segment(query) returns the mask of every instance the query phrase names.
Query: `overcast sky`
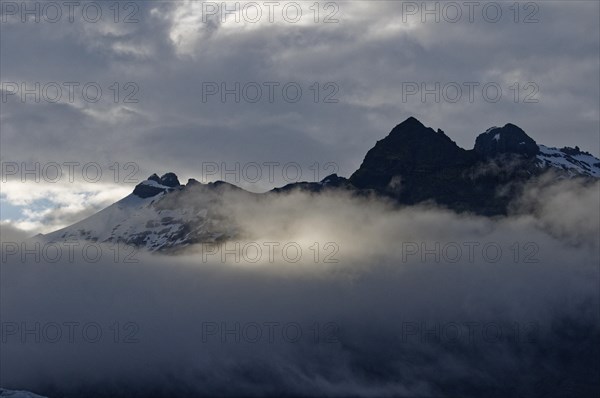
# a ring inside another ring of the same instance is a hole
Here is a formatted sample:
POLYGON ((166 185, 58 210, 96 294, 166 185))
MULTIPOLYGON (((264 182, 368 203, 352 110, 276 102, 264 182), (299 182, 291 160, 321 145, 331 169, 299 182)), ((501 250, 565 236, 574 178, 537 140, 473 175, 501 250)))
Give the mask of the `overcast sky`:
MULTIPOLYGON (((192 177, 202 181, 222 179, 224 170, 230 170, 227 180, 256 192, 297 180, 298 165, 304 180, 320 179, 332 172, 348 177, 359 166, 368 149, 408 116, 415 116, 428 126, 442 129, 463 148, 472 149, 476 136, 490 127, 511 122, 523 128, 536 142, 551 146, 578 146, 596 156, 600 155, 600 29, 598 1, 560 1, 527 3, 501 2, 470 5, 463 2, 427 3, 428 14, 420 2, 368 1, 321 2, 316 8, 313 1, 237 4, 240 13, 227 15, 214 3, 195 1, 83 2, 71 9, 61 3, 2 2, 0 46, 1 108, 2 226, 23 229, 29 234, 48 231, 72 223, 128 194, 135 184, 153 173, 175 172, 183 183, 192 177), (30 174, 24 175, 22 162, 39 163, 39 182, 30 174), (55 183, 55 163, 60 164, 64 176, 55 183), (96 165, 100 166, 103 175, 96 181, 96 165), (22 15, 37 8, 39 15, 22 15), (222 88, 229 90, 223 101, 222 88)), ((236 2, 228 2, 228 9, 235 10, 236 2)))

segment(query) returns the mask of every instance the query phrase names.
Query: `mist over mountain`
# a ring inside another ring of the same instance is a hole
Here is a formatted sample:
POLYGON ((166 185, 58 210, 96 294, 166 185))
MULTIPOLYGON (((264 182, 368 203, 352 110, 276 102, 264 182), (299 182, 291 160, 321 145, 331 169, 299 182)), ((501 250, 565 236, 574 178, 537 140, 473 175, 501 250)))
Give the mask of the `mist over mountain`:
POLYGON ((220 181, 204 184, 192 179, 182 186, 174 172, 160 176, 154 174, 136 186, 132 194, 96 214, 73 225, 39 237, 46 241, 60 241, 78 239, 107 243, 122 243, 155 251, 172 251, 199 243, 217 243, 244 236, 236 220, 225 210, 229 202, 265 201, 269 196, 286 194, 295 191, 305 191, 316 195, 333 192, 340 192, 360 196, 372 196, 384 200, 390 200, 398 206, 414 205, 428 203, 455 211, 472 213, 485 216, 504 216, 515 210, 527 184, 572 179, 581 180, 582 184, 590 184, 600 177, 600 160, 577 148, 549 148, 538 144, 521 129, 513 124, 490 128, 476 138, 474 148, 469 150, 461 148, 442 131, 426 127, 412 116, 395 127, 367 153, 361 166, 348 178, 331 175, 318 182, 298 182, 261 194, 250 193, 234 185, 220 181))
MULTIPOLYGON (((598 319, 598 268, 600 248, 600 183, 550 177, 526 185, 517 205, 522 211, 499 217, 460 213, 428 203, 399 207, 393 200, 357 194, 350 190, 324 189, 317 194, 305 188, 272 195, 251 195, 225 184, 195 184, 160 195, 155 205, 190 210, 185 189, 201 189, 194 198, 203 196, 236 226, 236 238, 229 238, 216 253, 199 244, 180 247, 178 256, 126 250, 116 260, 110 246, 92 244, 107 250, 96 260, 75 246, 74 259, 65 254, 58 260, 6 253, 0 271, 2 320, 4 327, 0 374, 4 388, 29 390, 48 397, 211 397, 268 396, 313 397, 330 396, 383 397, 597 397, 598 390, 600 323, 598 319), (261 257, 246 252, 243 248, 262 247, 261 257), (301 256, 284 252, 286 246, 301 248, 301 256)), ((142 219, 161 210, 134 207, 142 219)), ((200 213, 204 221, 223 226, 216 215, 200 213)))
POLYGON ((2 349, 0 375, 4 389, 32 391, 50 398, 235 397, 245 396, 334 397, 503 397, 576 398, 598 396, 600 333, 598 285, 600 256, 600 183, 597 159, 577 148, 545 148, 513 125, 489 129, 478 137, 472 150, 461 149, 441 131, 431 130, 412 117, 396 127, 368 152, 361 167, 349 178, 332 175, 318 182, 299 182, 258 195, 221 181, 204 184, 192 179, 182 184, 175 174, 153 175, 136 186, 131 194, 98 213, 67 228, 20 243, 3 242, 1 275, 2 349))

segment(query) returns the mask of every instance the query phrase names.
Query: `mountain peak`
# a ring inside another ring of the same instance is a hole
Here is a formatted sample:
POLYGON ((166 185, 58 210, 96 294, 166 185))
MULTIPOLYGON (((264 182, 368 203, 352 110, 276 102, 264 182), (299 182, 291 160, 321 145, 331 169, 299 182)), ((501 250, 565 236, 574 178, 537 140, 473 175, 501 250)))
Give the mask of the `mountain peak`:
POLYGON ((381 140, 367 153, 361 166, 350 178, 350 182, 358 188, 379 189, 388 189, 391 183, 395 187, 396 177, 402 175, 404 179, 404 187, 409 191, 412 182, 417 183, 419 176, 434 170, 454 167, 470 162, 470 156, 464 149, 460 148, 447 136, 440 130, 436 131, 424 125, 414 117, 410 117, 393 129, 388 136, 381 140))
POLYGON ((424 128, 424 125, 416 118, 412 116, 411 116, 406 119, 406 120, 399 124, 402 125, 406 125, 404 124, 423 126, 424 128))
POLYGON ((539 151, 538 144, 519 127, 511 123, 507 123, 502 127, 493 127, 480 134, 476 139, 474 150, 479 154, 487 158, 506 153, 520 154, 528 157, 535 156, 539 151))
POLYGON ((179 181, 177 176, 173 172, 169 172, 165 174, 160 178, 160 183, 168 187, 176 187, 180 185, 181 185, 179 181))
POLYGON ((160 193, 168 191, 181 186, 181 185, 175 173, 169 172, 160 177, 155 173, 150 176, 135 187, 133 194, 142 198, 146 198, 154 196, 160 193))
POLYGON ((404 206, 432 201, 452 210, 492 216, 506 214, 513 200, 519 195, 522 184, 550 170, 559 179, 566 177, 600 178, 600 160, 576 147, 554 148, 538 145, 520 127, 509 123, 501 127, 493 127, 478 136, 475 149, 467 150, 459 147, 441 129, 433 130, 412 117, 397 125, 385 138, 380 140, 367 153, 359 169, 348 179, 332 174, 317 182, 295 182, 262 194, 250 193, 235 185, 222 181, 203 184, 191 178, 184 187, 173 172, 160 176, 153 174, 136 186, 132 194, 96 214, 68 227, 36 238, 50 242, 65 241, 73 237, 100 242, 120 242, 153 250, 174 250, 194 243, 223 242, 239 233, 238 226, 229 223, 233 218, 223 211, 223 203, 233 194, 244 200, 253 200, 265 195, 299 191, 315 194, 322 192, 343 192, 361 196, 382 195, 404 206), (492 160, 485 157, 509 152, 519 156, 500 156, 492 160), (537 153, 534 157, 519 155, 537 153))
POLYGON ((395 126, 393 130, 392 129, 392 133, 400 131, 406 131, 426 128, 419 120, 414 117, 411 116, 399 124, 395 126))

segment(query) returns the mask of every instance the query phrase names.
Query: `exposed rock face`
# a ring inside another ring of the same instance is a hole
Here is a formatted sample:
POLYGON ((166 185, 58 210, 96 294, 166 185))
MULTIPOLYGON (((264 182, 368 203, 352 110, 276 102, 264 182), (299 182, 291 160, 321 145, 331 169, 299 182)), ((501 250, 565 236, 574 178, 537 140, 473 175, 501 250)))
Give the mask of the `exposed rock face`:
POLYGON ((133 194, 141 198, 146 198, 155 196, 163 192, 165 192, 165 188, 150 185, 143 182, 136 186, 133 192, 133 194))
POLYGON ((170 187, 176 187, 180 186, 180 183, 177 177, 174 173, 170 172, 165 174, 160 178, 160 183, 165 186, 170 187))
POLYGON ((379 141, 367 154, 361 166, 350 178, 351 183, 361 189, 371 189, 394 198, 401 203, 412 204, 428 200, 434 200, 438 203, 457 209, 467 209, 466 203, 476 204, 483 199, 480 191, 474 188, 470 170, 480 159, 476 153, 459 148, 442 130, 435 131, 427 127, 412 117, 395 127, 387 137, 379 141))
POLYGON ((146 179, 149 181, 153 181, 159 184, 161 184, 161 180, 159 176, 155 173, 146 179))
POLYGON ((462 169, 475 161, 477 157, 456 145, 453 141, 440 130, 436 131, 423 125, 416 119, 411 117, 395 127, 387 137, 377 142, 375 146, 368 152, 360 168, 350 177, 350 181, 359 188, 368 188, 386 190, 395 189, 397 177, 401 177, 402 185, 407 188, 422 177, 434 174, 442 173, 449 177, 455 174, 458 169, 462 169))
POLYGON ((535 157, 539 152, 538 144, 521 129, 517 126, 510 123, 501 128, 495 127, 488 130, 484 133, 478 136, 476 140, 474 150, 479 154, 486 158, 491 158, 501 154, 509 153, 522 155, 528 157, 535 157))
POLYGON ((170 191, 175 188, 181 187, 178 179, 175 174, 170 172, 165 174, 161 178, 156 174, 151 175, 148 179, 143 181, 135 187, 133 194, 141 198, 146 198, 155 196, 161 193, 170 191))
POLYGON ((403 204, 413 204, 430 200, 458 211, 469 211, 485 215, 505 214, 509 203, 518 194, 523 182, 546 171, 550 165, 556 170, 568 172, 569 176, 579 175, 596 176, 593 164, 595 158, 588 154, 570 162, 568 154, 561 152, 557 155, 560 159, 541 158, 540 146, 521 129, 513 124, 507 124, 501 128, 495 127, 478 136, 473 150, 462 149, 440 130, 435 131, 426 127, 416 119, 411 117, 394 128, 387 137, 381 140, 369 151, 360 167, 350 178, 350 182, 359 189, 369 189, 391 197, 403 204))

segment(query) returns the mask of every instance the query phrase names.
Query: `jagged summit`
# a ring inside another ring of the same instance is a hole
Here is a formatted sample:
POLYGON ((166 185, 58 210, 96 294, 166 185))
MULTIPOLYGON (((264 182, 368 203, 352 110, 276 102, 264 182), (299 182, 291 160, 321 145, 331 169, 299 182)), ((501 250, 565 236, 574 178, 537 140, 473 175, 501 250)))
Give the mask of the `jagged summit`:
POLYGON ((161 185, 169 187, 176 187, 180 185, 178 178, 175 173, 171 172, 169 172, 160 177, 155 173, 150 176, 146 181, 153 181, 161 185))
POLYGON ((154 181, 160 184, 161 182, 161 180, 159 176, 155 173, 146 179, 149 181, 154 181))
POLYGON ((502 127, 492 127, 477 137, 474 149, 468 150, 461 148, 440 129, 436 131, 424 125, 413 116, 394 127, 388 135, 369 150, 360 167, 350 178, 350 183, 360 189, 370 189, 390 196, 402 203, 411 204, 431 200, 457 210, 466 210, 484 214, 503 214, 515 192, 500 198, 497 193, 500 186, 516 185, 544 172, 550 168, 566 176, 579 176, 600 177, 600 164, 596 158, 572 149, 560 150, 539 145, 520 128, 510 122, 502 127))
MULTIPOLYGON (((428 133, 432 133, 435 131, 431 128, 426 126, 416 118, 411 116, 404 121, 397 125, 393 128, 389 135, 398 136, 409 136, 415 134, 423 134, 425 129, 428 133)), ((437 133, 448 138, 445 134, 443 130, 437 128, 437 133)))
POLYGON ((161 184, 170 187, 176 187, 180 185, 180 183, 175 173, 170 172, 165 174, 160 178, 160 180, 161 184))
POLYGON ((483 157, 488 158, 504 153, 510 153, 533 157, 539 153, 539 149, 537 143, 520 128, 514 124, 508 123, 503 127, 494 127, 479 135, 476 139, 474 150, 483 157))
POLYGON ((133 194, 141 198, 146 198, 158 195, 159 194, 182 186, 181 185, 175 173, 169 172, 160 177, 156 174, 153 174, 135 187, 133 194))
MULTIPOLYGON (((410 117, 395 127, 388 136, 378 142, 367 154, 360 168, 350 177, 350 181, 359 188, 380 189, 388 187, 395 177, 401 175, 407 176, 411 174, 414 178, 427 173, 444 168, 449 169, 473 161, 473 155, 461 148, 439 129, 436 133, 432 128, 426 127, 414 117, 410 117)), ((409 182, 404 177, 404 183, 409 182)))
POLYGON ((368 151, 359 169, 348 179, 332 174, 317 182, 299 182, 288 184, 264 194, 253 194, 222 180, 203 184, 191 178, 182 186, 174 173, 167 173, 160 177, 155 173, 136 186, 132 194, 78 223, 38 238, 53 242, 75 238, 103 242, 122 242, 154 251, 174 250, 196 243, 221 242, 236 236, 241 230, 227 210, 230 199, 236 203, 259 200, 264 197, 298 191, 316 195, 338 192, 354 195, 383 196, 403 205, 433 202, 459 212, 469 212, 491 216, 506 214, 511 202, 519 197, 521 186, 552 169, 557 179, 574 177, 583 178, 600 178, 600 160, 576 147, 559 149, 539 145, 516 125, 509 123, 502 127, 493 127, 477 137, 474 149, 467 150, 460 147, 441 130, 427 127, 415 118, 411 117, 393 128, 391 132, 368 151))

